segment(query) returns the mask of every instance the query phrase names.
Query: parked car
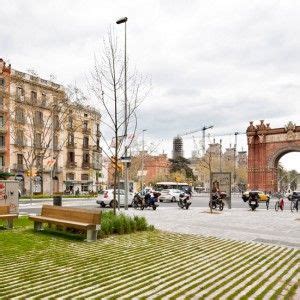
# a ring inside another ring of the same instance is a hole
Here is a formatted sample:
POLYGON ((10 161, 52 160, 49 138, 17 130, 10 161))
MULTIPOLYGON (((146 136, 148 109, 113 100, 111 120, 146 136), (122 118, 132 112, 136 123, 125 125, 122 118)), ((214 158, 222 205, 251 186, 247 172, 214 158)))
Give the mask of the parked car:
POLYGON ((246 201, 249 199, 249 193, 251 192, 253 193, 257 193, 259 197, 259 201, 261 201, 266 202, 270 200, 270 196, 262 191, 256 191, 252 190, 254 191, 247 191, 243 193, 242 198, 245 202, 246 201))
POLYGON ((173 189, 164 189, 160 191, 161 194, 158 199, 159 199, 160 202, 174 202, 179 201, 179 196, 182 192, 181 190, 173 189))
MULTIPOLYGON (((102 207, 104 208, 104 207, 108 206, 112 208, 114 204, 114 189, 107 189, 109 190, 105 190, 103 194, 98 195, 96 202, 98 204, 102 207)), ((125 204, 125 190, 120 189, 119 191, 117 188, 116 193, 116 207, 118 207, 118 199, 120 199, 120 206, 124 206, 125 204)), ((130 192, 128 194, 128 205, 131 204, 134 196, 134 193, 130 192)))

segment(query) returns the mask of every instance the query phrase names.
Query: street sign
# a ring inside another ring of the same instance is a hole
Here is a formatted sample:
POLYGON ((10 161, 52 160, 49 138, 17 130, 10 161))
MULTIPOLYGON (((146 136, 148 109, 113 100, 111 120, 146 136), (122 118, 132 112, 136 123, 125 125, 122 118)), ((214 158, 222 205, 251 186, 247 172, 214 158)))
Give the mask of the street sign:
POLYGON ((142 170, 138 170, 137 175, 139 177, 146 176, 147 174, 147 170, 143 170, 142 172, 142 170))

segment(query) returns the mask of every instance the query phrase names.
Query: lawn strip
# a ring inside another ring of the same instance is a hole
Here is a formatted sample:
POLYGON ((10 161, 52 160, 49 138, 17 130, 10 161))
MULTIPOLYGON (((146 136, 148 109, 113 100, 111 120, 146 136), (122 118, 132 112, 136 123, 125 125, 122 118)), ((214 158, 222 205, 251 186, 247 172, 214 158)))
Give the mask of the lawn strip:
MULTIPOLYGON (((168 271, 165 269, 158 273, 156 272, 155 276, 156 276, 154 280, 150 280, 152 276, 153 278, 153 274, 143 279, 145 280, 140 280, 138 282, 132 282, 128 285, 126 285, 126 289, 120 289, 121 293, 115 290, 113 295, 112 293, 112 298, 115 293, 120 297, 124 295, 129 296, 132 298, 136 296, 137 289, 138 291, 137 295, 140 296, 141 291, 147 290, 152 289, 153 284, 156 288, 158 286, 157 277, 159 275, 163 272, 168 271), (141 281, 141 284, 137 284, 141 281)), ((207 247, 205 254, 201 258, 200 262, 195 264, 195 261, 191 261, 192 259, 189 255, 187 262, 182 263, 180 268, 176 267, 176 272, 182 270, 182 273, 186 274, 186 269, 189 267, 195 267, 196 265, 200 265, 207 264, 207 262, 203 262, 202 258, 207 258, 209 253, 217 253, 223 251, 226 249, 232 249, 233 245, 231 243, 227 245, 223 242, 223 247, 219 247, 219 246, 212 248, 207 247)), ((169 283, 170 278, 174 278, 174 273, 168 273, 163 276, 163 281, 168 281, 169 283)), ((175 267, 174 265, 170 268, 171 272, 175 267)), ((105 297, 106 295, 101 294, 101 297, 105 297)), ((162 285, 160 280, 159 285, 160 286, 162 285)), ((179 276, 177 272, 175 276, 179 276)))
MULTIPOLYGON (((208 268, 206 267, 197 270, 193 270, 192 274, 187 274, 188 281, 181 285, 179 289, 177 287, 171 286, 173 288, 170 290, 164 291, 164 293, 159 295, 160 296, 153 299, 158 299, 161 297, 169 296, 173 294, 179 297, 187 291, 198 286, 198 282, 196 283, 193 281, 200 279, 205 282, 207 278, 210 278, 218 274, 220 267, 222 271, 222 269, 227 268, 227 266, 232 264, 232 260, 234 260, 241 257, 241 255, 245 255, 249 250, 254 248, 253 245, 249 244, 249 247, 243 247, 243 250, 237 249, 238 254, 234 251, 224 255, 225 256, 220 255, 218 259, 213 259, 209 262, 210 266, 208 268)), ((263 247, 259 244, 254 246, 257 251, 263 247)))
MULTIPOLYGON (((61 286, 65 287, 66 285, 67 284, 62 281, 63 277, 69 277, 70 279, 70 274, 65 274, 64 276, 60 276, 55 280, 50 282, 48 281, 47 276, 44 279, 45 282, 48 282, 47 287, 48 285, 52 289, 53 284, 56 284, 56 281, 60 282, 59 286, 61 286)), ((111 253, 108 252, 108 255, 105 257, 103 254, 102 256, 105 261, 106 258, 106 263, 101 263, 101 267, 103 267, 111 265, 112 263, 110 260, 111 253)), ((85 256, 81 259, 82 261, 82 265, 86 266, 89 265, 95 266, 95 265, 94 261, 86 263, 86 258, 85 256)), ((89 260, 91 259, 90 254, 90 249, 84 252, 86 252, 86 256, 89 256, 89 260)), ((89 268, 86 272, 87 273, 91 273, 93 276, 93 269, 89 268)), ((114 260, 119 261, 122 257, 116 255, 114 260)), ((38 287, 42 284, 41 280, 37 280, 38 287)), ((82 269, 79 270, 74 273, 81 274, 82 269)), ((128 251, 124 256, 124 258, 128 257, 128 251)), ((32 287, 27 289, 27 290, 32 291, 32 287)), ((45 291, 45 285, 43 285, 43 291, 45 291)), ((159 243, 162 238, 163 237, 159 237, 159 243)), ((74 264, 75 267, 78 267, 78 264, 74 264)), ((51 277, 53 277, 53 272, 51 272, 51 277)), ((96 265, 96 269, 100 266, 96 265)), ((137 249, 136 248, 132 251, 136 251, 137 249)), ((48 270, 46 270, 47 275, 48 274, 48 270)), ((58 275, 61 275, 60 271, 58 275)), ((76 279, 76 283, 78 284, 78 282, 76 279)), ((145 257, 147 256, 145 253, 145 257)), ((93 247, 96 247, 96 243, 95 246, 93 247)), ((71 275, 74 276, 75 274, 71 275)), ((56 287, 57 289, 57 284, 56 287)))
MULTIPOLYGON (((140 278, 141 276, 141 269, 139 266, 135 266, 135 268, 131 270, 130 271, 130 275, 128 275, 128 271, 126 269, 122 274, 118 269, 113 275, 112 272, 108 278, 104 276, 105 281, 112 282, 111 286, 114 286, 114 282, 118 282, 119 285, 121 280, 122 283, 122 276, 126 279, 131 276, 136 275, 136 277, 140 278), (114 274, 118 275, 118 278, 115 278, 114 274), (133 273, 132 275, 132 271, 136 271, 133 273), (112 280, 109 279, 111 278, 112 280)), ((165 262, 165 258, 169 259, 168 260, 168 264, 171 264, 172 262, 170 258, 170 253, 166 253, 166 255, 165 255, 158 260, 156 256, 150 256, 151 260, 147 262, 148 265, 152 263, 153 262, 156 266, 157 262, 163 261, 160 265, 162 265, 166 264, 165 262)), ((89 292, 84 290, 84 285, 80 292, 81 295, 84 295, 85 298, 90 297, 89 292)), ((149 269, 149 273, 153 272, 153 265, 151 265, 144 268, 142 269, 144 272, 149 269)), ((91 286, 90 283, 85 285, 87 290, 91 289, 96 290, 95 286, 91 286)), ((199 249, 196 249, 189 253, 195 253, 195 256, 200 254, 199 253, 199 249)), ((70 291, 68 291, 68 296, 72 297, 76 296, 76 293, 70 293, 70 291)), ((104 289, 106 290, 110 287, 106 285, 105 287, 101 286, 100 285, 100 289, 104 289)), ((207 243, 205 240, 200 244, 207 245, 207 243)), ((214 245, 216 244, 216 241, 212 241, 211 244, 214 245)), ((177 255, 174 259, 175 262, 178 258, 177 255)), ((143 262, 139 257, 138 261, 142 261, 142 265, 144 263, 143 262)), ((97 275, 96 280, 100 279, 97 275)), ((176 254, 181 250, 179 248, 176 254)), ((195 247, 195 245, 191 245, 191 247, 195 247)), ((63 294, 59 294, 59 296, 63 296, 63 294)), ((95 281, 95 277, 94 280, 92 277, 92 281, 95 281)), ((214 246, 218 248, 219 245, 214 246)), ((154 251, 151 251, 150 253, 154 253, 154 251)), ((195 244, 199 246, 199 243, 195 244)), ((158 247, 161 247, 161 245, 158 245, 158 247)), ((101 277, 102 279, 103 275, 100 275, 101 277)), ((97 293, 99 293, 99 290, 97 290, 97 293)), ((148 257, 149 255, 149 251, 148 252, 148 257)), ((174 250, 174 245, 173 248, 174 250)), ((138 257, 140 256, 135 256, 138 257)))
MULTIPOLYGON (((263 299, 267 293, 273 289, 275 285, 279 283, 288 273, 290 269, 291 265, 295 263, 294 261, 290 261, 290 263, 286 265, 284 270, 282 273, 278 274, 277 274, 279 270, 280 272, 279 266, 275 271, 271 272, 274 274, 270 274, 272 277, 276 275, 276 278, 269 278, 270 283, 259 293, 256 295, 254 295, 255 299, 259 300, 263 300, 263 299)), ((299 259, 296 259, 296 263, 297 265, 297 260, 299 264, 299 259)))
MULTIPOLYGON (((246 255, 239 255, 240 259, 236 260, 235 258, 231 258, 230 260, 227 260, 225 265, 220 270, 219 266, 216 271, 213 273, 207 278, 200 280, 202 281, 196 282, 194 283, 189 286, 185 287, 184 291, 181 291, 181 294, 183 293, 184 294, 186 299, 189 299, 198 293, 199 289, 204 290, 204 289, 209 287, 215 283, 213 282, 219 282, 216 280, 220 279, 220 280, 227 275, 229 275, 233 272, 240 269, 241 267, 242 266, 253 261, 253 253, 249 254, 249 250, 246 255), (208 279, 210 279, 211 283, 209 284, 207 283, 208 279), (199 285, 204 284, 204 287, 199 285), (223 272, 228 272, 226 273, 223 272)), ((259 250, 256 249, 257 256, 258 255, 264 251, 266 247, 264 245, 258 244, 257 243, 257 247, 259 250)), ((171 299, 175 299, 176 297, 180 295, 176 294, 171 297, 171 299)), ((197 279, 201 279, 200 275, 197 279)), ((254 250, 252 249, 251 248, 250 252, 254 250)))
MULTIPOLYGON (((192 261, 192 271, 187 272, 185 267, 180 274, 176 273, 176 274, 172 273, 169 277, 164 276, 164 281, 167 281, 163 285, 160 281, 158 286, 155 281, 155 288, 151 285, 147 286, 143 291, 143 295, 140 295, 134 292, 129 294, 132 298, 136 296, 143 296, 149 297, 156 296, 160 293, 167 293, 167 289, 171 287, 172 289, 177 284, 182 284, 187 278, 190 279, 194 276, 198 276, 200 271, 207 270, 207 264, 211 264, 210 259, 214 259, 217 253, 222 253, 225 257, 229 257, 233 255, 233 254, 241 249, 244 251, 244 245, 240 245, 239 247, 234 248, 233 252, 231 249, 236 245, 231 245, 230 247, 220 248, 217 252, 212 249, 208 252, 206 252, 205 259, 196 264, 192 261), (146 294, 150 290, 151 293, 146 294), (201 269, 196 270, 196 267, 201 269), (207 255, 210 254, 212 255, 207 255)), ((222 262, 224 259, 213 260, 216 262, 222 262)))
MULTIPOLYGON (((286 258, 285 260, 280 260, 282 259, 284 255, 282 255, 275 261, 272 264, 268 269, 268 270, 273 268, 274 267, 279 263, 280 263, 279 267, 282 268, 286 263, 288 261, 292 258, 296 256, 297 252, 294 252, 291 256, 286 258)), ((241 299, 245 300, 250 298, 249 297, 257 290, 257 286, 255 284, 248 292, 241 297, 241 299)), ((265 271, 260 271, 252 280, 255 282, 261 278, 265 273, 265 271)))
MULTIPOLYGON (((253 269, 249 272, 244 273, 245 276, 242 277, 236 281, 231 281, 231 277, 227 279, 226 283, 230 282, 231 284, 228 286, 222 291, 216 295, 212 297, 217 299, 222 296, 226 295, 227 299, 232 299, 237 296, 240 292, 245 290, 245 286, 249 287, 248 286, 247 283, 252 282, 257 282, 257 280, 261 279, 261 274, 265 274, 271 269, 274 264, 273 259, 274 257, 280 259, 280 258, 285 256, 286 254, 285 252, 280 254, 282 255, 278 257, 275 251, 273 254, 276 254, 272 256, 265 261, 263 265, 254 265, 255 268, 253 269), (264 268, 271 263, 271 267, 269 267, 265 270, 264 271, 260 271, 261 268, 264 268), (232 292, 228 295, 227 294, 228 292, 232 292), (257 274, 255 273, 260 272, 257 274), (241 285, 239 284, 244 283, 241 285), (238 289, 235 288, 238 287, 238 289)), ((275 260, 275 266, 278 262, 278 260, 275 260)), ((243 275, 243 272, 239 272, 239 275, 243 275)), ((276 252, 281 251, 282 253, 282 249, 280 249, 276 252)), ((284 250, 289 251, 289 248, 284 250)), ((265 259, 265 256, 260 260, 265 259)))
POLYGON ((274 292, 270 297, 269 299, 271 300, 275 300, 278 299, 278 298, 286 287, 288 285, 289 285, 292 280, 297 276, 299 276, 300 268, 297 268, 282 284, 278 289, 274 291, 274 292))

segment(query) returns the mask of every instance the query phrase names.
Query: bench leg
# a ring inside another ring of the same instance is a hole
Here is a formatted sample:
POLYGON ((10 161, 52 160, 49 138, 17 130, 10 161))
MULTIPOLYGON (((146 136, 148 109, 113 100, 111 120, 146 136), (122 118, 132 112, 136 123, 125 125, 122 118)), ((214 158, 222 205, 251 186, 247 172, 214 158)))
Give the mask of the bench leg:
POLYGON ((92 242, 97 240, 97 230, 93 229, 88 229, 87 232, 87 237, 86 241, 88 242, 92 242))
POLYGON ((7 219, 7 229, 12 229, 13 227, 13 219, 7 219))
POLYGON ((37 231, 41 231, 42 229, 42 223, 40 222, 34 221, 34 230, 37 231))

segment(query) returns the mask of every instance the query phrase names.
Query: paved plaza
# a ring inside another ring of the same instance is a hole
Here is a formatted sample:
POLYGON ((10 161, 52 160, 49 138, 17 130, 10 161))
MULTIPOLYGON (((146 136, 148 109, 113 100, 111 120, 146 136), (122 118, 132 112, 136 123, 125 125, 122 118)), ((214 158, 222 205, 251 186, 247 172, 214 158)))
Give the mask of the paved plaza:
POLYGON ((127 214, 134 215, 142 215, 146 217, 150 224, 161 230, 182 233, 194 234, 246 241, 253 241, 262 242, 300 248, 300 213, 293 213, 288 210, 282 212, 273 210, 259 209, 253 212, 246 208, 241 208, 225 209, 223 212, 215 211, 212 215, 207 208, 196 207, 192 207, 188 210, 183 210, 177 207, 159 207, 156 211, 150 210, 142 210, 144 211, 130 209, 127 214))

